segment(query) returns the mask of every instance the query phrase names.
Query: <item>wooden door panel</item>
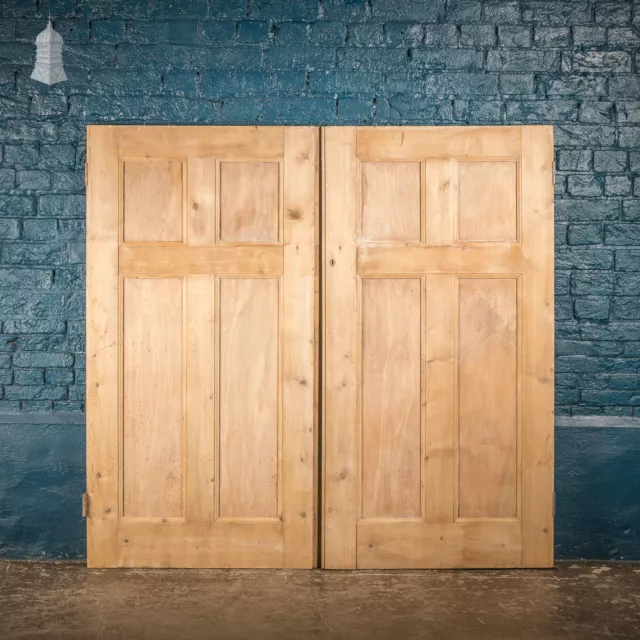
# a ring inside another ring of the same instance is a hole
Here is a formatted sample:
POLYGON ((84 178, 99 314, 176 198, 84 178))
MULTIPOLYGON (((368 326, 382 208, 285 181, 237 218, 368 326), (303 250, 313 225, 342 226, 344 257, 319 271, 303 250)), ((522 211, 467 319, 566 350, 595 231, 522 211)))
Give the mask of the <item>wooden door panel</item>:
POLYGON ((183 228, 183 194, 184 190, 183 171, 183 163, 176 161, 148 160, 128 160, 123 163, 123 186, 124 190, 123 205, 124 242, 134 242, 182 241, 183 228), (155 215, 149 216, 149 210, 153 210, 155 215))
POLYGON ((219 375, 220 382, 219 403, 220 435, 220 517, 278 517, 278 507, 279 377, 278 345, 279 284, 277 279, 225 279, 220 280, 220 352, 219 375))
POLYGON ((183 517, 182 421, 183 402, 183 282, 179 279, 127 279, 122 282, 124 287, 123 312, 123 469, 124 517, 183 517))
POLYGON ((492 567, 549 566, 553 561, 553 224, 552 135, 549 127, 432 128, 432 127, 323 129, 325 191, 324 514, 323 566, 330 568, 492 567))
POLYGON ((88 561, 90 566, 207 567, 314 567, 316 560, 316 380, 317 280, 318 130, 313 128, 88 127, 88 337, 87 425, 88 561))
POLYGON ((362 279, 362 282, 362 460, 362 517, 419 517, 421 513, 421 295, 422 279, 362 279))
POLYGON ((459 478, 457 515, 464 518, 491 517, 517 517, 517 467, 517 280, 510 278, 464 278, 458 280, 458 462, 459 478))

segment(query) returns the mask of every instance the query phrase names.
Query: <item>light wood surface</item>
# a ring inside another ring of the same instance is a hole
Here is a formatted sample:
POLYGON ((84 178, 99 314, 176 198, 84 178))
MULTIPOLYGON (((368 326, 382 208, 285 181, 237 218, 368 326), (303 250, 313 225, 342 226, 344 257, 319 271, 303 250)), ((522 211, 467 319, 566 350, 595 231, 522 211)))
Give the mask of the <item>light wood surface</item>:
POLYGON ((91 499, 90 516, 87 520, 87 562, 89 567, 114 567, 118 565, 119 471, 118 453, 119 447, 119 421, 118 324, 119 290, 118 280, 119 188, 118 127, 109 126, 87 128, 87 158, 91 168, 87 189, 87 308, 86 323, 87 345, 86 417, 87 457, 86 463, 87 492, 91 499))
POLYGON ((516 517, 517 452, 517 280, 508 278, 476 279, 459 279, 458 306, 458 378, 459 412, 458 416, 459 458, 458 517, 516 517))
POLYGON ((279 283, 274 279, 221 279, 220 284, 220 384, 219 407, 220 433, 220 517, 278 517, 278 447, 279 415, 278 399, 279 375, 278 357, 279 283))
POLYGON ((554 258, 553 197, 553 131, 551 127, 522 127, 523 144, 522 171, 527 178, 522 180, 522 225, 524 261, 522 308, 523 324, 522 411, 522 512, 523 534, 522 565, 530 567, 548 567, 553 565, 553 542, 554 528, 553 499, 554 476, 553 471, 554 448, 554 296, 553 262, 554 258))
POLYGON ((552 565, 553 419, 553 221, 552 140, 550 127, 408 127, 366 128, 325 129, 324 133, 325 407, 323 566, 328 568, 539 567, 552 565), (422 194, 421 241, 392 240, 388 218, 362 234, 359 220, 376 220, 359 188, 374 165, 383 177, 376 184, 376 203, 399 202, 399 194, 422 194), (408 290, 401 296, 373 295, 375 289, 422 281, 422 302, 407 307, 408 290), (422 171, 396 174, 386 169, 391 163, 421 163, 422 171), (408 448, 420 453, 418 470, 406 456, 408 448), (409 508, 410 486, 421 491, 409 508), (416 363, 420 361, 419 390, 415 389, 416 363))
POLYGON ((182 314, 183 310, 182 281, 178 279, 133 279, 124 281, 123 372, 124 415, 123 424, 124 494, 124 517, 182 517, 182 376, 182 314))
POLYGON ((362 517, 419 517, 421 513, 421 295, 422 283, 421 279, 366 279, 362 281, 362 502, 362 517))
POLYGON ((327 127, 322 130, 323 194, 323 318, 324 322, 323 365, 324 377, 322 390, 324 395, 323 419, 323 496, 322 567, 336 569, 356 569, 356 526, 358 518, 358 493, 360 489, 358 449, 358 379, 357 364, 359 356, 358 337, 358 323, 359 313, 356 262, 356 233, 361 190, 360 165, 355 155, 356 129, 351 127, 327 127))
POLYGON ((221 162, 220 167, 220 237, 222 242, 277 242, 279 233, 279 195, 280 191, 279 174, 279 164, 274 162, 221 162))
POLYGON ((471 161, 457 163, 459 192, 458 231, 459 239, 465 241, 515 241, 517 237, 517 165, 515 161, 471 161))
POLYGON ((316 565, 317 381, 317 278, 318 130, 313 128, 199 127, 93 127, 89 127, 87 340, 88 346, 87 432, 88 558, 89 566, 204 567, 312 567, 316 565))
POLYGON ((421 167, 419 162, 368 162, 362 164, 362 237, 367 240, 398 241, 420 241, 421 235, 420 171, 421 167))
POLYGON ((149 160, 127 160, 123 166, 124 196, 123 212, 124 224, 124 241, 129 242, 144 242, 181 241, 183 226, 183 164, 177 161, 149 160), (154 212, 153 216, 148 215, 150 210, 154 212))

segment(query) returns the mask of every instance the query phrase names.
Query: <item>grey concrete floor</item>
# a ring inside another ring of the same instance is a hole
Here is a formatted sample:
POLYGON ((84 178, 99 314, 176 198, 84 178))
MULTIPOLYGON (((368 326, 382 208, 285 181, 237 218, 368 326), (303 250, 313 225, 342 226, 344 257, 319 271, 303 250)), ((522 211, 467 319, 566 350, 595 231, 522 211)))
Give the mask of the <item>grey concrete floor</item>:
POLYGON ((0 561, 0 639, 129 639, 162 640, 299 638, 488 640, 557 639, 587 640, 605 638, 640 639, 640 564, 560 563, 557 569, 546 571, 401 571, 338 572, 312 571, 88 570, 81 564, 0 561))

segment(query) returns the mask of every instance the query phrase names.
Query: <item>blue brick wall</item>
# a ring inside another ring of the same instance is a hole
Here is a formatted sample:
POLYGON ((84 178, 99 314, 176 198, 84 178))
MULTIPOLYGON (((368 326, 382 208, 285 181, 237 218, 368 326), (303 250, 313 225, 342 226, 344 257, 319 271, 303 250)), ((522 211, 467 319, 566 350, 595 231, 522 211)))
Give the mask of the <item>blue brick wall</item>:
POLYGON ((556 146, 556 411, 559 416, 640 416, 640 13, 639 0, 185 0, 139 2, 132 0, 0 0, 0 412, 82 412, 84 408, 84 367, 85 207, 84 194, 85 126, 89 123, 320 124, 554 124, 556 146), (65 40, 64 61, 69 81, 50 87, 29 80, 35 53, 34 40, 50 12, 65 40))

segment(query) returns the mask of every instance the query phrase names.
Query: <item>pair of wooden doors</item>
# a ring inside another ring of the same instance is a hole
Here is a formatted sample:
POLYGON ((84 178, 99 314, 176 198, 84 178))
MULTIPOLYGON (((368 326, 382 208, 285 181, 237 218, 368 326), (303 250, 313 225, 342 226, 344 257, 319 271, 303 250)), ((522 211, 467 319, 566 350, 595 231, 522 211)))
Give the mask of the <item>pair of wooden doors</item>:
POLYGON ((374 568, 551 566, 553 559, 553 153, 550 127, 433 128, 193 127, 91 126, 88 131, 87 298, 87 462, 88 564, 95 567, 285 567, 374 568))

